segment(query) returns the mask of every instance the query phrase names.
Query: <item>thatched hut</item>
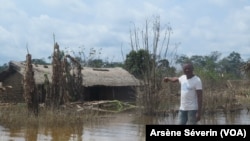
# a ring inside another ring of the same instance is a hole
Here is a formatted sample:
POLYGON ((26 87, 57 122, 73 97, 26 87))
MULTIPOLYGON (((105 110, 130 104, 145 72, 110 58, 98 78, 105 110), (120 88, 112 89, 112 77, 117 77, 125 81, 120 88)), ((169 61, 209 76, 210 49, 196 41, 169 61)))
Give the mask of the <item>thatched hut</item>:
POLYGON ((119 67, 115 67, 117 68, 85 68, 82 70, 83 78, 83 82, 85 99, 94 100, 105 100, 109 99, 128 100, 135 100, 135 87, 139 86, 139 81, 133 76, 125 70, 119 67))
MULTIPOLYGON (((12 89, 9 89, 5 91, 1 91, 0 94, 0 102, 24 102, 23 93, 23 79, 25 71, 25 63, 23 62, 18 62, 10 61, 9 63, 9 67, 5 70, 0 73, 0 83, 1 81, 3 86, 7 85, 12 86, 12 89)), ((38 87, 42 85, 44 81, 44 74, 48 74, 50 77, 48 78, 51 78, 51 66, 35 65, 33 66, 34 72, 35 82, 38 87)))
MULTIPOLYGON (((84 67, 82 70, 82 75, 83 81, 82 85, 83 89, 84 100, 109 100, 113 99, 122 100, 135 100, 136 94, 136 87, 139 86, 139 81, 135 77, 125 70, 119 67, 113 68, 92 68, 84 67)), ((8 69, 0 73, 0 81, 4 85, 11 85, 12 89, 5 91, 0 92, 0 102, 24 102, 23 93, 23 87, 22 82, 24 74, 25 66, 25 62, 18 62, 10 61, 8 69)), ((34 75, 36 84, 40 93, 41 101, 45 100, 44 99, 44 93, 43 86, 45 79, 44 75, 46 74, 51 84, 52 72, 52 65, 39 65, 33 64, 34 75)))

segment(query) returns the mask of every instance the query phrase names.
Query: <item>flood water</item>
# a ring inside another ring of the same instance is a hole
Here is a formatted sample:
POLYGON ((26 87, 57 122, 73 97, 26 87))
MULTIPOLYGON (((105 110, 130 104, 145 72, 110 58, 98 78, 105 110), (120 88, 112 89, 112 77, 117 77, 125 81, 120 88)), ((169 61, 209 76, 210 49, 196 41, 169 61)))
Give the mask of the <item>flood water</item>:
MULTIPOLYGON (((0 125, 0 140, 3 141, 145 141, 145 124, 176 124, 177 120, 176 116, 171 115, 158 117, 154 116, 148 116, 135 114, 134 112, 125 112, 127 113, 122 113, 105 116, 94 122, 85 123, 84 125, 79 125, 79 127, 72 127, 52 128, 46 129, 46 127, 32 126, 24 128, 15 127, 17 128, 9 127, 4 127, 0 125)), ((234 124, 250 124, 250 113, 245 110, 241 110, 240 112, 227 114, 220 113, 213 115, 203 115, 203 119, 198 124, 212 124, 216 125, 225 124, 229 125, 234 124)))

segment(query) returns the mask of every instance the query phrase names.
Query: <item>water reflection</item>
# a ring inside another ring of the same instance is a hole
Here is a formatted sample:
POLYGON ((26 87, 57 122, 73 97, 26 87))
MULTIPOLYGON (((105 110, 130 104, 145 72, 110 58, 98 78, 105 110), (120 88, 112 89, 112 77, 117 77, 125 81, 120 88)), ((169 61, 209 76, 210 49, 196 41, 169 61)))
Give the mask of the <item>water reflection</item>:
MULTIPOLYGON (((14 127, 0 126, 0 140, 19 141, 100 141, 98 140, 107 141, 118 141, 145 141, 145 124, 176 124, 177 120, 176 116, 172 115, 158 117, 152 116, 147 116, 139 115, 135 113, 122 113, 118 114, 100 117, 99 119, 94 122, 87 122, 82 125, 55 127, 51 126, 47 127, 36 124, 30 125, 25 126, 27 127, 14 127)), ((204 115, 202 119, 199 124, 250 124, 250 115, 245 109, 236 113, 228 113, 226 114, 222 113, 218 113, 214 115, 204 115)))
POLYGON ((226 113, 226 114, 222 112, 212 116, 210 115, 205 115, 202 121, 201 120, 201 124, 219 124, 217 125, 226 124, 239 124, 250 125, 250 113, 246 110, 239 110, 241 111, 237 111, 233 113, 226 113))

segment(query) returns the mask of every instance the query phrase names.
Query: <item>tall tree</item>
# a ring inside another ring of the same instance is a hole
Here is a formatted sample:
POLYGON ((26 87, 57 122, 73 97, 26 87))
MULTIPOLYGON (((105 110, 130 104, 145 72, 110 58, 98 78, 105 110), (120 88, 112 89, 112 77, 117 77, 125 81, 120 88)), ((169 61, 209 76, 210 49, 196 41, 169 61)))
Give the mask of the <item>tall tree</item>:
POLYGON ((152 67, 152 63, 153 59, 150 56, 149 52, 143 49, 141 49, 137 51, 132 50, 126 57, 126 59, 124 65, 125 69, 127 70, 136 77, 142 79, 143 79, 143 76, 147 73, 148 67, 152 67))
POLYGON ((31 60, 31 55, 27 53, 26 60, 25 72, 23 80, 24 96, 25 100, 27 104, 29 116, 31 114, 34 114, 36 117, 38 114, 38 97, 37 90, 35 82, 34 73, 31 60))
POLYGON ((63 75, 62 70, 62 56, 60 56, 60 49, 58 44, 56 42, 54 45, 53 59, 52 62, 52 81, 51 92, 48 94, 52 95, 48 97, 51 97, 51 101, 50 99, 46 99, 52 103, 50 103, 48 102, 49 105, 47 105, 54 108, 58 108, 59 104, 60 105, 62 98, 63 95, 61 94, 63 93, 62 90, 63 86, 62 85, 63 80, 62 82, 63 75))
POLYGON ((226 57, 222 59, 219 63, 221 67, 222 68, 220 68, 222 72, 229 74, 233 77, 231 78, 240 78, 241 76, 241 68, 244 63, 243 59, 242 59, 240 54, 234 51, 232 52, 226 57))
POLYGON ((162 71, 168 67, 163 65, 170 65, 171 59, 175 58, 175 49, 170 50, 170 36, 172 33, 172 28, 168 25, 163 27, 160 23, 160 17, 156 17, 151 21, 146 20, 145 25, 143 29, 137 28, 135 27, 130 33, 130 39, 131 47, 132 51, 127 55, 125 62, 125 67, 133 74, 139 78, 143 81, 144 90, 143 95, 140 100, 142 105, 145 107, 145 113, 151 114, 156 111, 160 107, 161 103, 161 95, 160 91, 162 90, 162 77, 169 75, 166 73, 170 71, 162 71))

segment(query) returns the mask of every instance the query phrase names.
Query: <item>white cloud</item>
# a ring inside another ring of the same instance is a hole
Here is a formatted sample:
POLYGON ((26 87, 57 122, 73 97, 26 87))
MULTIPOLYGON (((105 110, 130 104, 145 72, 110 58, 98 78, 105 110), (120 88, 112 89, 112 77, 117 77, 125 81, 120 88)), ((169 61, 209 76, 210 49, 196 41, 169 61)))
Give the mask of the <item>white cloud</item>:
POLYGON ((6 1, 0 0, 1 3, 0 8, 0 48, 4 50, 0 52, 1 59, 0 65, 11 60, 24 60, 26 53, 26 44, 28 44, 30 52, 34 58, 46 58, 52 53, 53 47, 53 32, 57 41, 62 49, 69 48, 77 51, 81 45, 85 47, 86 53, 91 48, 102 49, 101 57, 117 60, 122 60, 121 55, 121 45, 125 54, 131 49, 129 45, 129 30, 133 27, 133 23, 138 27, 142 28, 145 24, 145 20, 151 20, 155 16, 160 16, 160 21, 162 26, 170 25, 173 29, 170 46, 174 47, 176 43, 181 42, 177 50, 179 54, 187 54, 191 55, 198 54, 207 54, 215 50, 223 53, 226 55, 232 51, 237 51, 243 54, 244 52, 244 57, 250 56, 250 51, 248 48, 250 45, 250 29, 248 25, 250 25, 250 2, 246 0, 232 1, 234 0, 225 0, 219 1, 215 0, 205 1, 169 1, 159 0, 155 1, 145 0, 109 0, 105 1, 91 0, 70 0, 56 0, 18 1, 20 0, 6 1))

